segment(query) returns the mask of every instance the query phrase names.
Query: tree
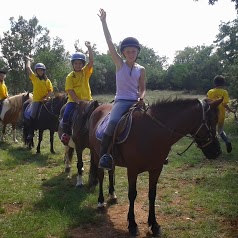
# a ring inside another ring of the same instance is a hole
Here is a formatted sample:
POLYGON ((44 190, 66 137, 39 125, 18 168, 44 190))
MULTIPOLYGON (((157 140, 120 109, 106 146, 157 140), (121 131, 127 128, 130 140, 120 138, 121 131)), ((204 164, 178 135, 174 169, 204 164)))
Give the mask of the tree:
POLYGON ((170 66, 168 70, 167 79, 171 85, 172 89, 185 89, 189 91, 193 90, 199 93, 205 93, 212 85, 212 79, 218 74, 222 71, 222 64, 220 63, 220 59, 218 55, 214 51, 214 46, 206 46, 201 46, 191 47, 187 47, 182 51, 177 51, 174 61, 174 64, 170 66))
POLYGON ((214 41, 216 43, 217 51, 217 53, 219 56, 223 65, 223 69, 222 74, 226 76, 226 80, 230 94, 232 97, 237 99, 238 101, 238 78, 237 74, 238 70, 238 34, 237 36, 238 28, 238 18, 230 22, 224 23, 224 22, 220 24, 219 29, 219 33, 216 37, 218 38, 214 41))
MULTIPOLYGON (((211 5, 213 5, 217 2, 219 1, 217 0, 208 0, 208 3, 211 5)), ((238 12, 238 0, 231 0, 231 2, 235 2, 235 8, 238 12)), ((198 0, 193 0, 196 1, 200 1, 198 0)))
POLYGON ((16 23, 13 17, 10 19, 11 25, 11 29, 3 34, 5 36, 0 41, 3 57, 7 61, 11 71, 8 80, 9 91, 14 94, 24 90, 31 91, 32 89, 32 85, 24 69, 25 65, 23 59, 24 55, 30 55, 34 60, 33 67, 36 62, 43 62, 47 68, 46 74, 52 82, 55 90, 63 91, 64 89, 66 75, 71 70, 68 58, 69 58, 69 53, 65 51, 62 39, 57 37, 52 40, 49 35, 49 31, 47 28, 40 26, 36 17, 34 17, 27 22, 21 15, 16 23))
POLYGON ((9 91, 14 94, 18 93, 29 88, 29 84, 28 80, 23 79, 27 77, 24 70, 24 66, 23 55, 34 55, 35 51, 42 47, 49 47, 50 41, 49 35, 49 31, 38 24, 38 21, 36 17, 34 17, 27 22, 22 16, 19 16, 18 21, 15 21, 13 17, 10 18, 11 27, 9 31, 3 33, 3 38, 0 39, 1 48, 3 57, 7 60, 10 71, 8 78, 9 91))

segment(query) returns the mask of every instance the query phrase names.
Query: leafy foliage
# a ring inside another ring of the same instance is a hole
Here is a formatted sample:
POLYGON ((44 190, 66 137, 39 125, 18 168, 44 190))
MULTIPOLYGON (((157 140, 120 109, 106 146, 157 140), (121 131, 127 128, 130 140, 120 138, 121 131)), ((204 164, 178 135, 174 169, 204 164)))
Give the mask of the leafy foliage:
MULTIPOLYGON (((177 51, 173 63, 169 65, 166 56, 158 55, 153 49, 146 46, 142 46, 137 62, 146 67, 146 86, 148 90, 165 90, 169 89, 178 90, 184 90, 191 92, 206 94, 207 90, 213 87, 213 78, 218 74, 222 74, 226 76, 228 83, 229 89, 233 98, 238 98, 237 71, 237 54, 238 44, 237 40, 238 24, 238 18, 233 21, 219 24, 219 32, 214 40, 214 45, 206 46, 185 47, 183 50, 177 51)), ((35 16, 27 22, 21 15, 16 22, 13 17, 10 20, 10 30, 3 33, 0 43, 2 54, 0 58, 0 66, 9 68, 10 70, 7 76, 7 85, 11 94, 14 94, 24 90, 31 91, 32 85, 26 74, 23 56, 28 55, 34 59, 34 62, 43 62, 47 68, 46 74, 52 82, 55 90, 60 91, 64 90, 66 76, 72 69, 70 61, 70 53, 65 50, 62 39, 58 37, 51 39, 49 30, 39 24, 38 20, 35 16)), ((101 54, 97 51, 97 46, 93 43, 94 63, 94 70, 90 80, 90 83, 93 95, 103 93, 115 93, 116 89, 115 74, 115 66, 113 63, 109 52, 101 54)), ((79 39, 74 43, 75 51, 80 51, 87 55, 88 51, 83 51, 79 39)), ((119 45, 115 44, 116 49, 119 51, 119 45)))

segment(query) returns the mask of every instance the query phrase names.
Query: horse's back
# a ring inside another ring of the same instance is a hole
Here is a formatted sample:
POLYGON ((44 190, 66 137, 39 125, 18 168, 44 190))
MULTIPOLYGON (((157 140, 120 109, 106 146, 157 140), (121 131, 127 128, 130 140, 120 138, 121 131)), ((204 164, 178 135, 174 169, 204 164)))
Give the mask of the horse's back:
POLYGON ((95 132, 98 125, 102 118, 103 118, 110 112, 112 108, 112 104, 103 104, 99 105, 92 113, 89 121, 89 129, 92 133, 93 130, 95 132))

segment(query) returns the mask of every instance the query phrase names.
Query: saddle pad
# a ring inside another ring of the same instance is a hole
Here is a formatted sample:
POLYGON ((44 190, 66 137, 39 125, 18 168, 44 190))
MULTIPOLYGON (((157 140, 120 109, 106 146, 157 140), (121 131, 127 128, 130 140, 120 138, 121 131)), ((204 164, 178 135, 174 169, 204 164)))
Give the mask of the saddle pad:
MULTIPOLYGON (((127 121, 126 125, 123 130, 119 133, 115 139, 115 143, 118 144, 123 143, 127 138, 130 131, 131 126, 132 122, 132 118, 133 117, 129 116, 129 120, 127 121)), ((96 138, 101 141, 102 141, 102 138, 108 124, 110 116, 110 111, 101 121, 98 126, 96 130, 96 138)), ((120 122, 122 122, 124 117, 124 115, 120 120, 117 125, 114 133, 118 133, 116 131, 119 126, 120 126, 120 122)))
POLYGON ((25 110, 24 113, 24 117, 28 119, 30 119, 31 110, 32 106, 32 103, 28 104, 28 105, 25 110))
POLYGON ((104 133, 109 121, 110 116, 110 112, 103 118, 102 119, 97 128, 96 133, 96 138, 101 141, 104 133))

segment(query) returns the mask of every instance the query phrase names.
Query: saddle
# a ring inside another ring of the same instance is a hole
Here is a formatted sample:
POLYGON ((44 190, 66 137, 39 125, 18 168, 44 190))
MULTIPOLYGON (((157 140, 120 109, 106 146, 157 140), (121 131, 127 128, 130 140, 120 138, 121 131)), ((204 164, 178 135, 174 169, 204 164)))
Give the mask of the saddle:
MULTIPOLYGON (((29 103, 24 111, 24 117, 28 119, 30 119, 31 112, 32 108, 32 103, 33 102, 29 103)), ((42 110, 43 104, 44 103, 41 103, 38 108, 37 115, 36 114, 36 119, 39 119, 41 110, 42 110)))
MULTIPOLYGON (((93 101, 88 101, 87 104, 80 110, 84 110, 82 112, 83 118, 87 119, 89 115, 91 115, 92 112, 95 108, 95 103, 99 103, 97 101, 91 100, 93 101)), ((79 104, 74 109, 69 116, 69 122, 70 130, 73 130, 74 125, 78 118, 78 114, 77 112, 79 104)), ((63 128, 63 121, 62 114, 63 116, 63 112, 62 110, 61 115, 62 113, 59 126, 62 128, 63 128)), ((86 120, 86 123, 88 123, 88 120, 86 120)), ((86 127, 84 128, 87 128, 87 124, 86 127)), ((65 109, 65 106, 64 107, 65 109)))
MULTIPOLYGON (((143 110, 145 109, 143 109, 136 104, 134 104, 129 110, 129 111, 124 114, 119 121, 115 129, 113 137, 113 144, 120 144, 124 142, 127 138, 130 132, 131 127, 132 123, 132 113, 136 110, 144 111, 143 110)), ((110 111, 101 121, 98 126, 96 130, 96 138, 101 141, 104 133, 108 124, 110 116, 110 111)))

